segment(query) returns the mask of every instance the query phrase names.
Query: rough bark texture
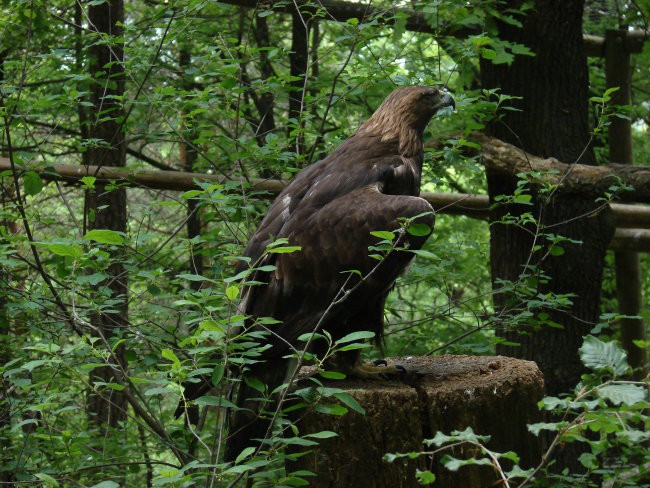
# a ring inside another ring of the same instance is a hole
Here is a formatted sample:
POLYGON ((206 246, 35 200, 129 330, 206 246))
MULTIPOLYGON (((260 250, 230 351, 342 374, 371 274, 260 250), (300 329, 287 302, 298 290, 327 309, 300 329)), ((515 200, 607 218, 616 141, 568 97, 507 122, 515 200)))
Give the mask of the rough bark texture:
MULTIPOLYGON (((120 100, 124 93, 125 83, 123 61, 123 46, 121 42, 115 41, 109 43, 99 42, 96 36, 89 50, 89 71, 93 81, 91 99, 93 106, 92 115, 89 121, 88 136, 103 143, 89 146, 87 153, 87 163, 97 166, 125 166, 125 144, 121 121, 124 114, 120 100)), ((117 426, 120 421, 126 418, 126 399, 121 391, 93 386, 98 382, 115 382, 115 363, 124 363, 123 349, 118 347, 111 361, 113 365, 96 368, 90 374, 90 383, 93 388, 89 395, 87 408, 90 418, 99 425, 117 426)), ((119 256, 114 254, 110 267, 106 270, 110 277, 103 283, 111 297, 119 301, 111 307, 116 313, 96 313, 92 318, 93 334, 101 338, 100 344, 104 345, 116 332, 125 327, 128 319, 127 290, 127 274, 119 256)), ((88 196, 86 206, 94 215, 89 224, 92 228, 126 232, 126 190, 120 189, 107 191, 104 183, 98 182, 94 192, 88 196)), ((110 0, 101 4, 88 6, 88 18, 93 30, 114 39, 120 39, 123 31, 124 13, 122 0, 110 0)))
MULTIPOLYGON (((526 425, 537 420, 538 412, 536 403, 543 395, 543 378, 535 363, 503 357, 438 356, 389 359, 389 364, 402 364, 410 373, 407 382, 387 381, 348 380, 333 382, 330 386, 346 389, 366 411, 365 415, 350 413, 340 417, 310 412, 298 421, 301 434, 330 430, 337 432, 339 436, 322 441, 317 449, 288 466, 290 470, 307 469, 319 474, 311 480, 310 486, 317 488, 391 488, 420 486, 415 477, 416 468, 434 471, 440 486, 475 488, 489 487, 496 480, 493 469, 466 467, 455 473, 446 471, 439 462, 440 455, 433 459, 400 460, 390 463, 383 461, 383 454, 428 450, 422 444, 423 440, 434 436, 438 430, 446 433, 471 427, 477 433, 491 436, 488 448, 501 452, 512 450, 521 455, 523 466, 530 466, 538 461, 540 454, 538 440, 528 433, 526 425)), ((456 450, 453 454, 460 457, 464 454, 456 450)))
MULTIPOLYGON (((491 216, 491 267, 494 280, 518 281, 527 263, 537 264, 550 279, 546 284, 541 280, 538 288, 540 293, 573 294, 572 305, 566 310, 547 309, 550 319, 563 328, 545 327, 528 335, 520 335, 517 331, 503 329, 502 336, 520 346, 503 345, 497 348, 500 353, 536 361, 545 375, 547 391, 552 394, 568 391, 577 384, 584 369, 577 354, 583 338, 598 321, 600 288, 605 251, 615 228, 608 209, 587 218, 579 218, 594 212, 598 205, 591 196, 558 192, 548 201, 534 200, 533 214, 545 226, 552 226, 549 232, 583 242, 564 245, 565 255, 550 257, 543 261, 534 255, 529 259, 536 242, 528 229, 498 224, 506 214, 517 215, 531 211, 531 207, 520 205, 503 205, 495 207, 491 216)), ((588 78, 586 58, 582 42, 582 24, 583 0, 572 0, 559 3, 548 0, 538 0, 525 19, 523 29, 499 23, 500 38, 524 44, 536 52, 535 56, 518 56, 511 66, 481 62, 483 88, 500 88, 501 92, 522 98, 512 103, 519 111, 510 111, 490 128, 491 134, 543 158, 553 157, 570 163, 591 163, 593 159, 589 137, 588 110, 588 78)), ((488 169, 487 176, 489 193, 492 202, 497 195, 513 195, 518 178, 488 169)), ((502 309, 511 303, 512 297, 506 293, 495 296, 496 309, 502 309)))

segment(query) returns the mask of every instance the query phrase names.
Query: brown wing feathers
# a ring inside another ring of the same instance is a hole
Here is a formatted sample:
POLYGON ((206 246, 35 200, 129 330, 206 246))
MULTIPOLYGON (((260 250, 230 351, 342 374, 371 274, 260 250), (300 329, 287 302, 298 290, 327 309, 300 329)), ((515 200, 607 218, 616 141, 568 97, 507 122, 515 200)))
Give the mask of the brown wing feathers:
MULTIPOLYGON (((244 253, 254 263, 259 260, 271 239, 286 238, 290 245, 303 246, 300 252, 276 255, 270 260, 278 270, 263 274, 265 285, 251 287, 245 291, 242 313, 251 317, 251 324, 259 317, 269 316, 281 321, 268 339, 272 347, 266 351, 267 360, 273 362, 273 368, 263 363, 252 366, 241 374, 260 378, 271 390, 283 383, 288 363, 282 359, 288 352, 287 342, 293 342, 300 335, 313 329, 347 278, 344 271, 355 269, 366 275, 379 264, 368 256, 368 246, 377 241, 369 232, 376 230, 394 230, 400 227, 399 220, 430 212, 422 221, 433 227, 432 207, 418 196, 422 164, 422 134, 431 117, 441 108, 454 104, 449 95, 433 87, 402 87, 391 93, 373 115, 348 139, 327 157, 299 173, 270 207, 268 214, 252 237, 244 253)), ((386 294, 413 257, 412 253, 397 252, 385 259, 367 280, 363 281, 340 307, 333 309, 321 324, 336 338, 356 330, 374 330, 379 336, 383 328, 383 310, 386 294)), ((225 457, 230 462, 247 446, 256 445, 253 439, 265 437, 270 423, 258 415, 261 405, 250 397, 260 396, 242 383, 236 403, 250 410, 234 412, 225 457)), ((414 249, 420 248, 426 238, 405 234, 404 243, 414 249)))

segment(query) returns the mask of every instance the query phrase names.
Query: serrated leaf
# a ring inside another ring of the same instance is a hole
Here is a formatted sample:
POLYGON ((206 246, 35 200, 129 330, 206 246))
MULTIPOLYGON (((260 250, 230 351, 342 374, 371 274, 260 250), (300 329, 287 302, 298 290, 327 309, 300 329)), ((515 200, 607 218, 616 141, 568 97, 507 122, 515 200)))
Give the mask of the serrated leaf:
POLYGON ((93 229, 85 234, 83 238, 90 240, 100 243, 105 244, 118 245, 123 244, 126 240, 123 235, 119 232, 107 229, 93 229))
POLYGON ((610 384, 597 388, 598 392, 601 397, 607 399, 617 406, 623 404, 630 406, 637 404, 646 400, 646 389, 640 386, 631 384, 610 384))
POLYGON ((593 370, 607 370, 618 375, 625 374, 629 368, 626 354, 615 342, 604 342, 593 336, 589 335, 584 338, 583 344, 579 350, 581 359, 584 365, 593 370))

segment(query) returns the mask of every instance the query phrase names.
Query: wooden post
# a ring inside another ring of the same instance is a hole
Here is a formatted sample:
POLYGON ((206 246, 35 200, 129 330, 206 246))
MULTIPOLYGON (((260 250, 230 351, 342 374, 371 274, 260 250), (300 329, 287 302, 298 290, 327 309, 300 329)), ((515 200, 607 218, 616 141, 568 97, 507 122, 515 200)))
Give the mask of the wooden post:
MULTIPOLYGON (((631 103, 630 89, 631 81, 630 52, 626 45, 625 30, 607 30, 605 38, 605 67, 607 88, 619 87, 612 95, 611 105, 627 105, 631 103)), ((617 293, 620 313, 629 316, 638 316, 642 307, 641 278, 639 256, 637 252, 623 251, 616 251, 615 259, 617 293)), ((627 350, 629 364, 634 368, 636 377, 642 377, 647 367, 647 351, 634 345, 634 340, 646 340, 645 324, 641 318, 625 318, 620 321, 622 346, 627 350)), ((610 163, 633 164, 631 120, 612 116, 609 127, 609 151, 610 163)))

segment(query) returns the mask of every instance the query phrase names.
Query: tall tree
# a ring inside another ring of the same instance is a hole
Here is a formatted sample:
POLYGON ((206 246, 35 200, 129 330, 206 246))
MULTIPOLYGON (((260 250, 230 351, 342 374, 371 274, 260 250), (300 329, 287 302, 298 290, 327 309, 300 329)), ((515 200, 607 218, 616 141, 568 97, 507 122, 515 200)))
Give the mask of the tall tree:
MULTIPOLYGON (((125 81, 123 61, 123 35, 124 9, 122 0, 109 0, 105 2, 88 2, 88 18, 90 30, 95 34, 89 49, 89 72, 93 81, 91 92, 92 107, 88 130, 88 136, 93 142, 87 150, 86 164, 100 166, 125 166, 125 140, 123 130, 123 110, 122 99, 125 89, 125 81)), ((126 400, 120 391, 103 387, 95 383, 115 383, 116 371, 124 365, 123 348, 118 347, 107 365, 93 370, 89 376, 93 391, 89 394, 88 411, 91 418, 99 425, 115 426, 125 418, 126 400)), ((103 284, 107 296, 112 302, 110 314, 100 311, 94 314, 92 320, 93 332, 103 341, 108 341, 126 327, 128 319, 127 290, 127 274, 118 253, 111 255, 111 263, 107 270, 109 277, 103 284)), ((107 229, 120 232, 126 232, 126 193, 124 189, 110 189, 104 184, 97 184, 95 190, 88 195, 86 204, 89 216, 89 227, 96 229, 107 229)))
MULTIPOLYGON (((571 304, 561 309, 552 307, 540 310, 555 326, 544 326, 539 330, 509 330, 506 323, 502 335, 519 346, 501 345, 497 352, 536 361, 544 373, 547 391, 552 394, 569 391, 577 384, 583 371, 578 354, 582 339, 598 321, 601 284, 606 248, 615 228, 607 210, 590 215, 598 206, 592 199, 579 194, 564 192, 560 189, 549 196, 535 196, 533 210, 540 228, 500 224, 505 214, 518 215, 531 211, 531 207, 523 205, 504 205, 495 207, 491 216, 491 268, 495 287, 502 280, 517 281, 522 274, 532 272, 529 263, 539 265, 535 278, 540 293, 571 294, 571 304), (561 243, 564 253, 546 253, 552 243, 538 236, 538 232, 563 236, 580 243, 561 243), (547 244, 535 253, 534 247, 539 244, 547 244)), ((500 88, 502 93, 522 98, 512 101, 518 111, 509 111, 489 128, 492 135, 539 156, 556 158, 567 163, 594 163, 588 116, 588 72, 582 37, 583 0, 554 1, 550 0, 537 0, 525 17, 521 28, 509 23, 498 22, 500 39, 526 45, 534 52, 535 56, 517 56, 511 66, 483 61, 481 67, 483 88, 500 88)), ((497 195, 512 195, 517 187, 517 177, 506 179, 489 171, 487 177, 489 194, 493 204, 497 195)), ((502 311, 512 303, 513 295, 499 292, 495 298, 495 306, 502 311)), ((504 7, 519 8, 522 2, 510 1, 504 7)))

